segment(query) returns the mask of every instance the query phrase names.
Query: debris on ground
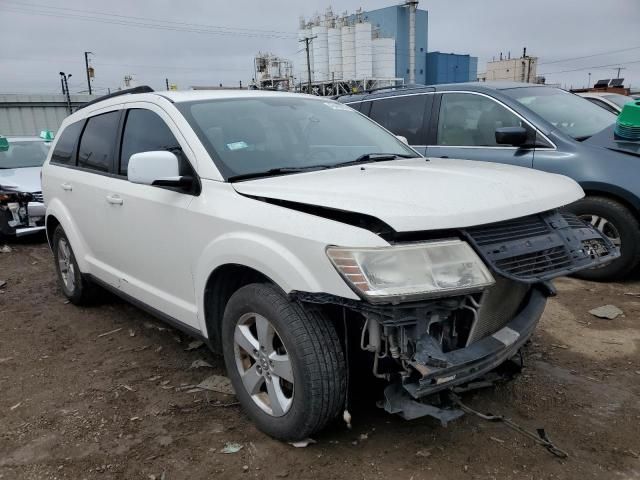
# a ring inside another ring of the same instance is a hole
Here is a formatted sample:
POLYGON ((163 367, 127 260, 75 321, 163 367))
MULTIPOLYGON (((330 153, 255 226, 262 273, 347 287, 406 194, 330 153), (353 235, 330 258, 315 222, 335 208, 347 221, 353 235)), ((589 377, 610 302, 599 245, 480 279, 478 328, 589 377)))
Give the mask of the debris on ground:
POLYGON ((430 457, 432 454, 430 450, 424 449, 423 450, 419 450, 416 452, 416 456, 421 457, 430 457))
POLYGON ((5 358, 0 358, 0 363, 4 363, 9 361, 13 359, 13 357, 3 357, 5 358))
POLYGON ((589 313, 599 318, 607 319, 611 320, 614 319, 620 315, 623 315, 624 313, 621 309, 614 305, 609 304, 590 310, 589 313))
POLYGON ((122 330, 122 328, 118 328, 98 335, 98 338, 104 337, 118 332, 122 330))
POLYGON ((236 453, 245 447, 239 443, 229 442, 225 444, 225 445, 220 451, 221 453, 226 454, 232 454, 236 453))
POLYGON ((11 253, 12 251, 11 247, 7 246, 9 245, 5 245, 1 247, 0 248, 0 253, 11 253))
POLYGON ((211 375, 203 380, 201 383, 195 386, 196 389, 207 390, 234 396, 235 392, 228 377, 217 375, 211 375))
POLYGON ((135 331, 133 329, 129 329, 129 336, 131 337, 135 337, 135 331))
POLYGON ((22 403, 23 402, 18 402, 18 403, 10 407, 11 412, 12 411, 18 408, 22 403))
POLYGON ((290 446, 291 445, 296 448, 305 448, 310 445, 312 444, 316 444, 318 442, 311 438, 306 438, 306 439, 295 442, 290 442, 290 446))
POLYGON ((7 284, 8 283, 4 280, 0 280, 0 289, 4 288, 7 284))
POLYGON ((203 346, 204 344, 204 342, 200 340, 195 340, 191 342, 190 342, 185 350, 186 351, 190 351, 195 350, 203 346))
POLYGON ((147 329, 155 329, 159 331, 165 331, 169 329, 149 321, 147 321, 144 323, 144 327, 147 329))
POLYGON ((189 368, 191 369, 204 368, 213 368, 212 365, 205 361, 200 359, 193 361, 189 368))

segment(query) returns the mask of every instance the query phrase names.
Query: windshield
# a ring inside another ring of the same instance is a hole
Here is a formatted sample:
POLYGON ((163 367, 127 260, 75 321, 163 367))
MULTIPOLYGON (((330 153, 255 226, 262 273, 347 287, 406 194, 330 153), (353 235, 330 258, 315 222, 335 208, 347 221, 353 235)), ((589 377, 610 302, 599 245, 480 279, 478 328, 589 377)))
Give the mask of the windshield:
POLYGON ((502 90, 504 93, 510 96, 531 110, 566 134, 578 140, 583 140, 601 131, 616 121, 615 115, 583 98, 560 89, 548 87, 526 87, 502 90))
POLYGON ((41 167, 46 159, 50 146, 50 142, 36 141, 13 141, 9 139, 9 148, 5 151, 0 150, 0 169, 9 169, 31 167, 41 167))
POLYGON ((633 97, 617 94, 608 94, 602 96, 620 107, 622 107, 626 104, 635 101, 633 97))
POLYGON ((349 107, 328 99, 282 96, 198 101, 179 104, 178 107, 194 129, 225 179, 254 174, 278 174, 269 171, 287 169, 295 171, 299 169, 330 168, 346 162, 369 160, 368 154, 388 154, 392 160, 394 155, 409 157, 418 156, 415 152, 395 137, 370 120, 349 107))

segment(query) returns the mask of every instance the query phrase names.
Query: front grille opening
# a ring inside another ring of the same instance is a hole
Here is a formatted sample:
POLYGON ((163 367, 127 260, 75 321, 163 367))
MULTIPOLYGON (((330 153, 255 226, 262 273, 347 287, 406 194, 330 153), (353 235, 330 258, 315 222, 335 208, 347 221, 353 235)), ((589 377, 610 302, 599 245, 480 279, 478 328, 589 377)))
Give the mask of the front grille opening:
POLYGON ((497 261, 495 265, 499 269, 519 277, 528 278, 535 277, 542 274, 564 269, 571 265, 572 259, 568 251, 562 246, 551 248, 540 251, 529 253, 497 261))
POLYGON ((618 255, 618 251, 612 243, 592 226, 570 213, 554 210, 517 219, 469 228, 462 232, 481 256, 497 273, 513 280, 531 283, 547 280, 586 268, 590 268, 607 261, 607 257, 614 257, 618 255))

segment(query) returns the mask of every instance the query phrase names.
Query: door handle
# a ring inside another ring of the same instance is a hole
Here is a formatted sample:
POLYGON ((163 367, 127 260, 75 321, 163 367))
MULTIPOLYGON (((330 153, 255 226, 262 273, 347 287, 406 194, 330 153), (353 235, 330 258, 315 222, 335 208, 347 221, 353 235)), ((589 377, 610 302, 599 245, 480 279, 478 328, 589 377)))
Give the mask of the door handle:
POLYGON ((62 183, 61 186, 62 189, 66 191, 72 191, 72 185, 68 183, 62 183))
POLYGON ((122 205, 123 203, 123 199, 117 195, 107 195, 106 198, 107 202, 114 205, 122 205))

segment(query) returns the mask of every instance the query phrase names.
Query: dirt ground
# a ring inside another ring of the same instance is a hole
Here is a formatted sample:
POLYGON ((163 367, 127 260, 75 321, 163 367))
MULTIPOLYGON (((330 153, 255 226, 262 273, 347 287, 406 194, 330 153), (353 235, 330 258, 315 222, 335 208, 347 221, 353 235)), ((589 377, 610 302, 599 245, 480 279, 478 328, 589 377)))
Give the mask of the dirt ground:
POLYGON ((552 439, 571 456, 562 461, 513 431, 466 416, 444 428, 430 418, 407 422, 376 409, 373 403, 353 409, 353 431, 338 421, 316 438, 317 444, 301 449, 273 440, 255 429, 230 396, 211 392, 189 393, 180 386, 196 384, 211 374, 225 374, 221 359, 203 348, 187 351, 190 339, 122 301, 109 297, 97 307, 81 308, 66 303, 56 284, 51 254, 42 239, 10 243, 11 253, 0 253, 0 305, 0 479, 179 479, 246 478, 461 479, 640 479, 640 280, 600 285, 566 278, 556 282, 560 296, 551 300, 527 354, 525 372, 509 384, 465 396, 466 403, 480 410, 505 415, 528 428, 544 427, 552 439), (625 315, 612 320, 597 319, 588 313, 589 309, 611 303, 623 309, 625 315), (229 441, 244 446, 238 453, 226 454, 220 452, 229 441), (198 359, 208 361, 213 368, 189 368, 198 359))

